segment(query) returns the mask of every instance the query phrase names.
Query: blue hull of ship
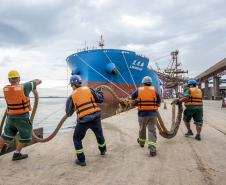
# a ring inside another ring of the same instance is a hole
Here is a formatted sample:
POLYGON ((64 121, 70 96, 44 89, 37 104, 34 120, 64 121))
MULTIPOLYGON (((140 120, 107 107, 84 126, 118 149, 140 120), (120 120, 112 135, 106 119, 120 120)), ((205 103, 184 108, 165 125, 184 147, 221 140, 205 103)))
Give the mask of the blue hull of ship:
POLYGON ((72 54, 73 55, 68 56, 66 60, 71 69, 73 74, 77 74, 81 76, 83 83, 109 83, 120 84, 121 88, 124 83, 126 87, 129 85, 135 88, 136 87, 141 85, 141 82, 144 76, 149 76, 153 79, 153 84, 158 90, 160 86, 160 82, 158 77, 155 72, 148 68, 149 59, 143 56, 139 55, 134 52, 125 50, 113 49, 98 49, 94 50, 89 50, 76 53, 72 54))

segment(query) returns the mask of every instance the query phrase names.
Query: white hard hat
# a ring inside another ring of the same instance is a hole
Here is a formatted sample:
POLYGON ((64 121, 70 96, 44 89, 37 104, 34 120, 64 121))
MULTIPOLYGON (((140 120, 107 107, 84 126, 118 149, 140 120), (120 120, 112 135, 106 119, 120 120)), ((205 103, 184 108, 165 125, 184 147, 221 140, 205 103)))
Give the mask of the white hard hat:
POLYGON ((152 81, 151 77, 147 76, 145 76, 142 81, 143 84, 151 84, 152 82, 152 81))

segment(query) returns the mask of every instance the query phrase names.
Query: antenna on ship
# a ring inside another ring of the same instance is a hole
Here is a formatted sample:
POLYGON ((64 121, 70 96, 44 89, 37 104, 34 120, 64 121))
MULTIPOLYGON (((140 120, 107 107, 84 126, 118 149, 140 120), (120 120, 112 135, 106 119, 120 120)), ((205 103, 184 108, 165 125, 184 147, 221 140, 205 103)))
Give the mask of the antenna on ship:
POLYGON ((104 42, 102 34, 101 36, 101 40, 99 42, 99 46, 102 50, 104 46, 104 42))
POLYGON ((88 50, 88 47, 86 42, 85 40, 84 51, 88 50))

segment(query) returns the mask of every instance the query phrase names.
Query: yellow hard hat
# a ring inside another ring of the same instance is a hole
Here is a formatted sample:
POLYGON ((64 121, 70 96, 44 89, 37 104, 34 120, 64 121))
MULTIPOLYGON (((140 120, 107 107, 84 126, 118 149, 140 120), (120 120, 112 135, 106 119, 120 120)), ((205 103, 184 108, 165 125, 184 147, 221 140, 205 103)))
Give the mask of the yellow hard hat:
POLYGON ((14 78, 19 78, 20 76, 18 72, 19 71, 13 70, 8 73, 8 77, 9 79, 14 78))

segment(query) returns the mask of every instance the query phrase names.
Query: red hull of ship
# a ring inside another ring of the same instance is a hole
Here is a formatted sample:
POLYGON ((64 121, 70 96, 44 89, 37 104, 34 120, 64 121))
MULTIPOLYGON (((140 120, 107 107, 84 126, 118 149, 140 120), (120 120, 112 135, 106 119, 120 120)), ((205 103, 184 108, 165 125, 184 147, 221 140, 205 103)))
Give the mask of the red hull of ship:
MULTIPOLYGON (((112 88, 115 93, 121 98, 124 97, 124 98, 127 97, 133 93, 136 89, 137 88, 133 85, 121 84, 116 84, 114 85, 110 83, 92 82, 86 82, 88 83, 84 83, 84 85, 90 87, 94 89, 98 86, 101 85, 106 85, 112 88)), ((112 94, 107 91, 103 91, 104 95, 104 103, 100 104, 100 106, 102 110, 102 118, 110 117, 111 116, 116 114, 116 111, 118 107, 119 102, 112 96, 112 94)))

